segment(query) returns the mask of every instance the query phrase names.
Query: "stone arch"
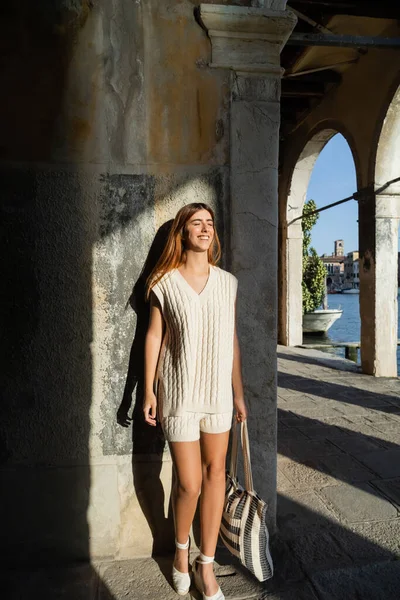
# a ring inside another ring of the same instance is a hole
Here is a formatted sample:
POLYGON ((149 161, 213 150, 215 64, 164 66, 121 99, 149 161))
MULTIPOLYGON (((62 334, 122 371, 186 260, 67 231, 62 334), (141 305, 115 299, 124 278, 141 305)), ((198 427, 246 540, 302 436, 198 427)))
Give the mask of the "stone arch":
POLYGON ((325 121, 312 130, 288 176, 285 209, 281 213, 281 240, 280 275, 280 298, 279 339, 282 344, 290 346, 302 344, 302 293, 301 288, 302 266, 302 237, 301 220, 292 221, 301 216, 312 171, 319 155, 328 142, 339 132, 345 138, 351 150, 357 174, 358 172, 358 160, 351 137, 340 124, 330 121, 325 121))
POLYGON ((376 145, 372 150, 370 165, 370 181, 374 181, 374 190, 360 203, 359 210, 360 236, 360 301, 361 323, 361 359, 363 372, 378 376, 397 376, 398 304, 398 235, 400 215, 400 180, 379 193, 375 192, 384 184, 400 176, 400 84, 397 89, 393 92, 387 105, 385 114, 377 130, 376 145))

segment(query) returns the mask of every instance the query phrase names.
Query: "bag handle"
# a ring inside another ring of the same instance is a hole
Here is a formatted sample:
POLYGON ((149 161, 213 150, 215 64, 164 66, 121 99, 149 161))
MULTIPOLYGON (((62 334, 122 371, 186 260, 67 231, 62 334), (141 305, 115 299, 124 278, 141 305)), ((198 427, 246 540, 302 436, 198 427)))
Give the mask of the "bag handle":
MULTIPOLYGON (((241 433, 241 446, 243 457, 245 481, 245 491, 254 492, 252 473, 250 455, 250 448, 247 424, 247 420, 240 423, 241 433)), ((232 446, 230 466, 230 475, 233 479, 237 479, 238 455, 238 449, 239 445, 238 436, 238 427, 239 423, 236 423, 233 428, 232 446)))

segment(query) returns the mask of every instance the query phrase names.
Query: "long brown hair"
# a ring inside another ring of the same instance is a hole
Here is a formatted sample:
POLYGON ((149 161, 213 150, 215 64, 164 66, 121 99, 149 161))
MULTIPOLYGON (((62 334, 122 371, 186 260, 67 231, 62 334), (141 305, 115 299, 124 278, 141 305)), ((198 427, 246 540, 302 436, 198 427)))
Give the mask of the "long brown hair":
POLYGON ((179 210, 174 219, 169 233, 165 247, 156 265, 148 277, 146 284, 146 297, 148 298, 152 287, 168 272, 179 267, 182 264, 185 250, 182 238, 185 230, 186 224, 197 211, 202 210, 207 210, 211 215, 214 222, 214 234, 212 243, 208 250, 208 262, 214 266, 219 262, 221 255, 221 245, 215 227, 215 215, 213 209, 205 203, 191 203, 184 206, 179 210))

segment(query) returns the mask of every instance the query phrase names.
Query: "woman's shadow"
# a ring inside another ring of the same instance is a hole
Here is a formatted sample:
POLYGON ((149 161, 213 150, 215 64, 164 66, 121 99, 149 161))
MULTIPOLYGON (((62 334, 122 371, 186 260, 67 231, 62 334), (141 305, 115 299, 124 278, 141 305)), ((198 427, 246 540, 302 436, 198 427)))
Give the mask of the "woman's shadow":
POLYGON ((149 303, 146 299, 146 281, 161 255, 165 245, 172 223, 172 219, 160 227, 155 237, 140 275, 133 287, 128 303, 137 315, 137 321, 135 334, 131 349, 127 376, 121 403, 117 412, 117 421, 120 426, 129 427, 132 422, 132 461, 133 483, 138 501, 148 523, 153 537, 152 556, 158 556, 170 553, 174 547, 174 532, 171 503, 169 503, 168 513, 165 517, 165 497, 164 488, 160 477, 163 461, 165 441, 159 421, 155 427, 151 427, 145 423, 142 410, 144 391, 144 343, 149 321, 149 303), (131 418, 129 414, 132 405, 134 391, 136 396, 131 418))

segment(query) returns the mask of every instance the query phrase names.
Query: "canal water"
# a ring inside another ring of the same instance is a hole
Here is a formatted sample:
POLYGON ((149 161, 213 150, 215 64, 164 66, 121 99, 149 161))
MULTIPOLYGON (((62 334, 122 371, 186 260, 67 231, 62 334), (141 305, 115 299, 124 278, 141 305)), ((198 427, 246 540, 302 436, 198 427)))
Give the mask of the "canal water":
MULTIPOLYGON (((330 309, 341 308, 343 311, 342 317, 335 322, 323 338, 305 335, 303 340, 304 344, 311 343, 329 343, 330 341, 339 342, 356 342, 360 341, 359 294, 330 294, 328 297, 328 304, 330 309)), ((344 357, 345 348, 327 348, 327 351, 344 357)), ((398 347, 397 354, 398 373, 400 377, 400 347, 398 347)), ((399 324, 398 339, 400 339, 400 292, 399 294, 398 301, 399 319, 399 324)), ((358 359, 360 362, 360 357, 358 354, 358 359)))

